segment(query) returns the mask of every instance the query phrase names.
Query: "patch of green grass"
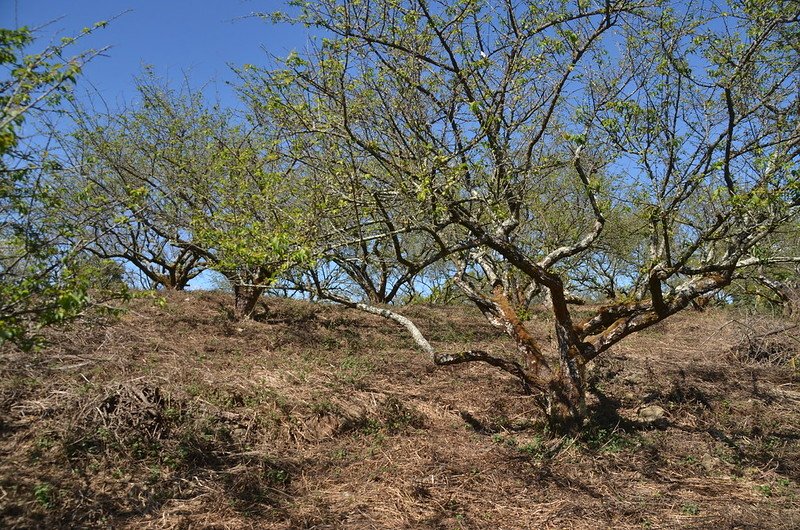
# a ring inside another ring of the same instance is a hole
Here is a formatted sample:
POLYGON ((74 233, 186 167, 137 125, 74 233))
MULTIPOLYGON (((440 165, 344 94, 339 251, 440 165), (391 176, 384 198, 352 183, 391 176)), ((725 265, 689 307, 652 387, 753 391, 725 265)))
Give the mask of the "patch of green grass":
POLYGON ((347 450, 348 449, 341 448, 331 451, 330 456, 331 460, 339 462, 343 462, 347 460, 349 453, 347 450))
POLYGON ((510 448, 518 448, 518 442, 515 437, 506 435, 500 433, 496 433, 492 435, 492 441, 497 444, 506 446, 510 448))
POLYGON ((373 372, 373 367, 369 361, 361 357, 354 355, 348 355, 341 360, 336 373, 337 379, 345 385, 357 388, 364 388, 364 380, 373 372))
POLYGON ((312 412, 320 416, 331 415, 339 412, 339 407, 327 397, 316 397, 311 403, 310 407, 312 412))
POLYGON ((518 449, 524 454, 532 458, 536 459, 540 459, 544 456, 546 452, 546 448, 543 442, 543 440, 540 436, 536 436, 531 440, 519 446, 518 449))
POLYGON ((371 436, 372 435, 377 435, 381 432, 382 424, 376 419, 372 418, 368 418, 361 424, 360 430, 363 434, 371 436))
POLYGON ((52 508, 55 502, 56 492, 53 486, 48 483, 38 483, 34 489, 34 498, 43 508, 52 508))
POLYGON ((681 507, 681 513, 685 515, 694 516, 698 515, 700 512, 699 506, 695 503, 684 503, 681 507))
POLYGON ((757 491, 765 497, 773 497, 792 496, 793 483, 789 478, 782 477, 773 482, 755 486, 756 491, 757 491))
POLYGON ((56 445, 56 441, 49 433, 45 433, 38 436, 37 437, 34 442, 34 456, 38 457, 39 456, 50 449, 56 445))
POLYGON ((583 436, 582 440, 586 447, 592 450, 605 452, 614 453, 636 448, 642 445, 641 439, 637 436, 628 434, 618 429, 594 428, 586 431, 583 436))

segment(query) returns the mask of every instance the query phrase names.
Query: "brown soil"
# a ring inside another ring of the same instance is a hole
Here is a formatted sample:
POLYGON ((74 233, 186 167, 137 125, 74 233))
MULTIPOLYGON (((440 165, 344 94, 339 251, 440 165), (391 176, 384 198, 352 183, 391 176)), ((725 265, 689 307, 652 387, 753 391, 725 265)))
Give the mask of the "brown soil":
MULTIPOLYGON (((232 323, 225 312, 231 300, 218 293, 176 293, 161 304, 139 299, 119 319, 86 321, 50 334, 51 346, 29 355, 5 346, 0 355, 0 528, 503 528, 800 528, 800 341, 792 322, 743 316, 730 311, 687 312, 626 340, 592 367, 593 421, 579 438, 552 438, 544 431, 542 417, 512 378, 485 365, 434 368, 402 331, 382 319, 347 310, 274 299, 260 321, 232 323), (645 407, 665 414, 650 423, 640 418, 645 407)), ((472 309, 417 307, 406 309, 440 349, 482 348, 497 352, 510 348, 472 309)), ((527 325, 541 337, 550 332, 547 317, 539 314, 527 325)))

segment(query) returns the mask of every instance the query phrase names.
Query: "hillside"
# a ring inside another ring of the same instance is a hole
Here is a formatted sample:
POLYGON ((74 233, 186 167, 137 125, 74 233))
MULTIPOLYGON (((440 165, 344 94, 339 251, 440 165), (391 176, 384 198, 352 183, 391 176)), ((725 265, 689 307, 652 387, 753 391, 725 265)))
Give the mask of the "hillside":
MULTIPOLYGON (((381 319, 338 308, 285 300, 268 300, 269 309, 258 320, 235 324, 225 313, 231 302, 219 293, 175 293, 159 305, 151 299, 136 300, 119 319, 90 319, 50 334, 51 345, 36 354, 23 354, 7 346, 0 352, 0 528, 506 528, 799 528, 800 520, 800 383, 798 330, 789 323, 717 309, 678 315, 621 343, 592 367, 594 422, 580 439, 547 437, 536 409, 512 378, 490 367, 474 365, 435 369, 400 329, 381 319), (790 329, 755 341, 752 329, 763 331, 790 329)), ((471 308, 415 306, 406 311, 442 350, 482 347, 498 352, 508 344, 471 308)), ((529 325, 547 334, 547 315, 537 315, 529 325)))

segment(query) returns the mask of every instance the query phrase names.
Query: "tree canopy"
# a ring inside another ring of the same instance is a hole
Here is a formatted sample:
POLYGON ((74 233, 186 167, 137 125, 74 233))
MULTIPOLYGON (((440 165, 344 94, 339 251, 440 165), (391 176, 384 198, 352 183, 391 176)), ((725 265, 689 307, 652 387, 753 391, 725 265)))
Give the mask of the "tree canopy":
POLYGON ((52 137, 47 132, 36 136, 24 128, 43 123, 43 119, 57 110, 64 99, 70 97, 71 89, 84 64, 99 52, 91 50, 68 56, 68 51, 78 39, 105 25, 99 22, 95 27, 84 29, 79 36, 66 38, 35 53, 26 53, 34 41, 30 28, 0 29, 0 67, 4 73, 0 79, 0 342, 11 341, 26 349, 34 347, 39 341, 38 329, 49 324, 62 322, 78 314, 89 301, 87 294, 89 268, 75 268, 82 245, 70 245, 68 241, 74 227, 62 218, 61 198, 54 190, 51 175, 60 169, 59 160, 51 153, 52 137))

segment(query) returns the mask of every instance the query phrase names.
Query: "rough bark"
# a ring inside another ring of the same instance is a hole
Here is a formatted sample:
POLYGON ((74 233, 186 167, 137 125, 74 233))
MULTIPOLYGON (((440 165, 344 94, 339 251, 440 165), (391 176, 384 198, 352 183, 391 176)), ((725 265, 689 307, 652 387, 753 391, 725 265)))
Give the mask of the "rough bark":
POLYGON ((572 331, 568 332, 561 321, 556 321, 556 331, 559 347, 559 369, 554 370, 545 357, 540 346, 521 321, 503 284, 493 272, 487 271, 494 282, 491 298, 484 296, 461 276, 455 282, 476 305, 491 324, 513 339, 522 363, 489 356, 484 352, 471 351, 436 358, 437 364, 453 364, 471 361, 482 361, 497 367, 517 377, 521 382, 524 390, 529 393, 535 392, 537 402, 547 417, 552 431, 563 433, 576 432, 583 424, 587 415, 585 395, 585 380, 583 367, 581 343, 575 340, 577 334, 572 331))
POLYGON ((236 285, 233 287, 234 293, 234 318, 237 320, 246 320, 251 318, 259 300, 264 291, 264 288, 250 285, 236 285))

